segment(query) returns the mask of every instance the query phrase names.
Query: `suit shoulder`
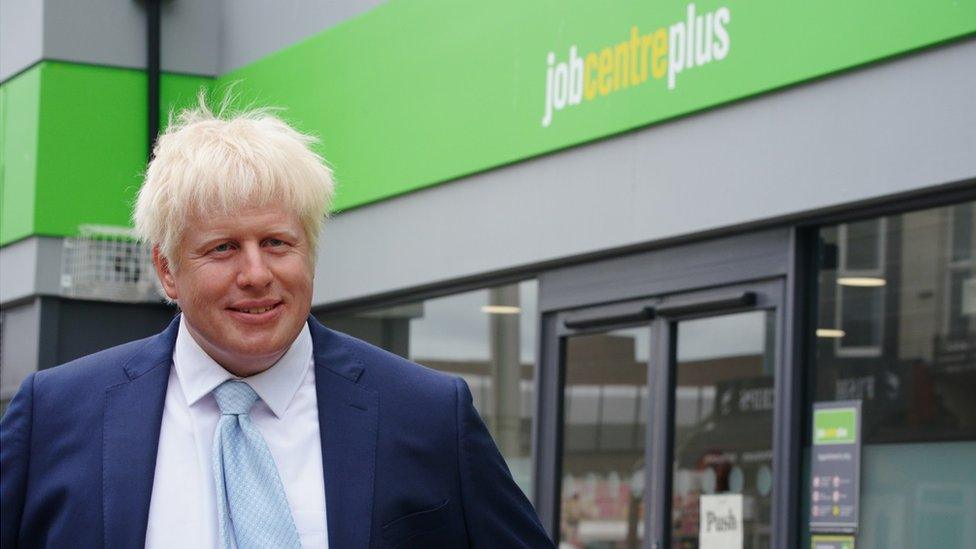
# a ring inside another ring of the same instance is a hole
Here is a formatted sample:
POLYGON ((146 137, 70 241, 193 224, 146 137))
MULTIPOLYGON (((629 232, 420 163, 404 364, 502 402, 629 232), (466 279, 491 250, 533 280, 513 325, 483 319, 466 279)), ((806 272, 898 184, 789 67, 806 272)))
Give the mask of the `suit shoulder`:
POLYGON ((421 387, 426 392, 432 391, 449 392, 453 395, 455 390, 456 376, 435 370, 419 364, 349 335, 333 331, 342 343, 352 353, 363 368, 364 381, 370 385, 399 386, 407 390, 414 391, 421 387))

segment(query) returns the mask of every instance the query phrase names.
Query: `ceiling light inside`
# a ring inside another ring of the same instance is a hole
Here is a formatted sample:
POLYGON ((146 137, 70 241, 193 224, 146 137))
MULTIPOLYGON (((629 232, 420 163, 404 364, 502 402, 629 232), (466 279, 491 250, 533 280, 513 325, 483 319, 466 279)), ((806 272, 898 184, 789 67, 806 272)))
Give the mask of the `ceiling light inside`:
POLYGON ((855 287, 880 287, 885 286, 887 280, 877 277, 840 277, 836 280, 839 285, 855 287))
POLYGON ((481 306, 481 311, 485 313, 492 314, 518 314, 521 312, 521 308, 516 306, 494 305, 481 306))

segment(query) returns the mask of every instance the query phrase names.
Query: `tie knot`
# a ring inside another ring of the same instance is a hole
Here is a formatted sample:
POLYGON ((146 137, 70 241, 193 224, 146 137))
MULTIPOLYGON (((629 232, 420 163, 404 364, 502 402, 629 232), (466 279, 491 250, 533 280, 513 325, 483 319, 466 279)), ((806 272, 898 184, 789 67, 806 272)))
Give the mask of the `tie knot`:
POLYGON ((237 415, 248 414, 250 410, 259 397, 249 385, 244 382, 236 380, 227 380, 212 391, 222 414, 227 415, 237 415))

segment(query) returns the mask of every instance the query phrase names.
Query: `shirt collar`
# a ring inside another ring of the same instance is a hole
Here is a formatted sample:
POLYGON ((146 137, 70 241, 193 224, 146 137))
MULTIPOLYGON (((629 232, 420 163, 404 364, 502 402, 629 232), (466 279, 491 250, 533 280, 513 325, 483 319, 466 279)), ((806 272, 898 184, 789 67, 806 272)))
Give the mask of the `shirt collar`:
MULTIPOLYGON (((297 338, 283 356, 270 369, 242 380, 250 385, 276 416, 280 418, 291 402, 304 379, 312 360, 312 343, 309 327, 306 323, 297 338)), ((173 356, 175 370, 188 404, 192 406, 222 383, 231 379, 241 379, 226 370, 212 359, 199 345, 188 330, 185 318, 181 318, 173 356)))

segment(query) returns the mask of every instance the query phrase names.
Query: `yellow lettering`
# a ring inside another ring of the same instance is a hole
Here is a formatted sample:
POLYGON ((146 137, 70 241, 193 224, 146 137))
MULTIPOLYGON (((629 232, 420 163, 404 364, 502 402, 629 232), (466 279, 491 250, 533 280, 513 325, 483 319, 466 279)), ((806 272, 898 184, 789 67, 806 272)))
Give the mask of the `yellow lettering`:
POLYGON ((613 52, 609 47, 601 50, 599 59, 600 63, 599 68, 599 92, 601 96, 608 95, 612 90, 611 72, 613 71, 613 52))
POLYGON ((668 36, 667 32, 664 28, 660 28, 653 34, 652 59, 652 74, 655 79, 660 79, 667 73, 667 61, 666 56, 668 52, 668 36))
POLYGON ((584 97, 588 100, 592 100, 596 96, 597 90, 597 78, 593 76, 593 73, 597 71, 598 63, 598 58, 596 54, 591 52, 586 57, 584 71, 584 97))
POLYGON ((622 87, 625 88, 629 86, 629 80, 628 76, 629 68, 629 64, 628 60, 629 54, 629 46, 628 42, 621 42, 615 47, 615 51, 613 83, 613 89, 616 90, 622 87))
POLYGON ((637 85, 641 83, 641 81, 637 66, 638 58, 637 60, 638 49, 641 41, 641 37, 637 26, 633 26, 631 30, 630 49, 630 67, 629 72, 631 85, 637 85))
POLYGON ((640 79, 642 82, 648 80, 648 51, 652 45, 652 34, 642 36, 641 41, 641 60, 640 79))

